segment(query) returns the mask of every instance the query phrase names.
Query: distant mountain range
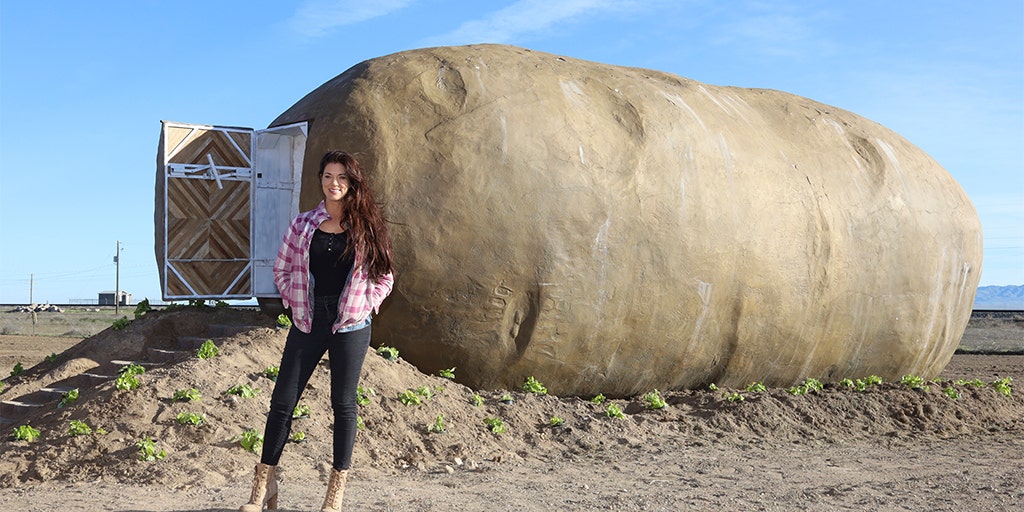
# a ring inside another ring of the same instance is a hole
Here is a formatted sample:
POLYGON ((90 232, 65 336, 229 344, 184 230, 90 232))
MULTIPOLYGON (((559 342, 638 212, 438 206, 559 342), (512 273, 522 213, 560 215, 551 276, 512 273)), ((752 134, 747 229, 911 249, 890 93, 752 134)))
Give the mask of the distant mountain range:
POLYGON ((1010 286, 983 286, 978 288, 975 300, 974 309, 992 309, 1015 310, 1024 310, 1024 285, 1012 285, 1010 286))

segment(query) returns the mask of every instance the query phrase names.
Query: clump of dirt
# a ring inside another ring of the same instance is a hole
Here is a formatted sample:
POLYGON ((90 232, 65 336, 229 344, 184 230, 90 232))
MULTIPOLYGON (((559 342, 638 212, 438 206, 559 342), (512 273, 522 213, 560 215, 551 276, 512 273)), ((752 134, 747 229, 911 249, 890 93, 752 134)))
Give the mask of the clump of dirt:
MULTIPOLYGON (((356 467, 437 469, 462 465, 471 468, 483 462, 585 457, 626 447, 686 445, 766 446, 831 444, 869 440, 889 444, 962 438, 997 431, 1024 430, 1024 400, 1019 392, 1007 397, 986 381, 982 387, 945 379, 916 390, 899 383, 884 383, 858 391, 834 383, 802 396, 781 389, 751 392, 744 390, 686 390, 661 393, 668 407, 649 410, 642 397, 595 403, 588 397, 557 397, 514 390, 475 391, 449 379, 422 373, 403 360, 390 361, 370 349, 360 381, 370 401, 359 410, 365 428, 358 434, 353 463, 356 467), (484 420, 501 419, 505 433, 493 433, 484 420), (420 398, 419 405, 402 403, 401 393, 420 398), (609 404, 622 410, 623 418, 609 417, 609 404), (507 393, 515 400, 508 405, 500 400, 507 393), (565 422, 552 426, 554 417, 565 422)), ((5 430, 27 423, 42 433, 35 442, 1 440, 0 487, 56 480, 157 484, 174 488, 215 487, 247 479, 259 456, 242 448, 237 440, 245 430, 263 428, 274 383, 262 371, 278 363, 287 332, 259 313, 219 308, 184 308, 147 314, 121 330, 108 329, 7 381, 3 401, 47 401, 3 426, 5 430), (113 376, 128 362, 145 363, 138 390, 117 390, 113 376), (137 442, 148 437, 167 454, 162 460, 140 462, 137 442), (219 356, 199 360, 195 349, 206 338, 218 345, 219 356), (79 400, 58 408, 59 390, 77 384, 79 400), (106 432, 74 436, 67 432, 72 419, 106 432), (195 388, 203 395, 197 402, 173 401, 175 391, 195 388), (229 387, 246 384, 258 391, 252 399, 226 394, 229 387), (201 426, 179 424, 177 416, 185 411, 205 415, 201 426)), ((300 403, 310 406, 309 416, 294 420, 293 432, 304 431, 306 442, 288 444, 281 462, 282 479, 324 476, 331 462, 332 416, 329 404, 329 372, 326 359, 311 380, 300 403)))

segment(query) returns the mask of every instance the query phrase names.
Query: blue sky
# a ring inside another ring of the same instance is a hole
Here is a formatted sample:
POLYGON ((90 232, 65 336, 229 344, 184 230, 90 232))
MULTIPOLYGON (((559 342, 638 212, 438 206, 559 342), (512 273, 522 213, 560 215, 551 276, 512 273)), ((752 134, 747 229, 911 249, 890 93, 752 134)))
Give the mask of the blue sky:
POLYGON ((978 209, 986 235, 982 285, 1024 284, 1024 3, 1017 0, 978 2, 935 0, 880 1, 542 0, 498 1, 383 0, 240 1, 176 0, 18 2, 0 0, 0 303, 27 303, 30 277, 35 302, 94 299, 98 291, 114 289, 116 242, 122 242, 120 282, 136 299, 160 297, 153 239, 155 160, 161 119, 262 128, 315 87, 365 59, 425 46, 498 42, 605 63, 658 69, 710 84, 779 89, 846 109, 888 126, 930 154, 958 180, 978 209))

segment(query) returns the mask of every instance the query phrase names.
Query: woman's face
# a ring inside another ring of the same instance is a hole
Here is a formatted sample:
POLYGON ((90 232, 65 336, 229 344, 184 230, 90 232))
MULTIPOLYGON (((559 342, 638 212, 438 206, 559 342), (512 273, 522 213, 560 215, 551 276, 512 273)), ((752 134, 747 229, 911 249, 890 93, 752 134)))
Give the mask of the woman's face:
POLYGON ((343 165, 339 163, 330 163, 325 166, 321 179, 323 192, 326 200, 331 201, 340 201, 347 193, 350 187, 350 183, 343 165))

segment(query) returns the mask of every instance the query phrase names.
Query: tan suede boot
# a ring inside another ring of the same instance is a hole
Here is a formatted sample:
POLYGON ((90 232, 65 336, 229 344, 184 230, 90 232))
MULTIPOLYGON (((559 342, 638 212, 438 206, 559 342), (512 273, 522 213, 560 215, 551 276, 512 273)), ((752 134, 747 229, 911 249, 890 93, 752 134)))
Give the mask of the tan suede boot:
POLYGON ((326 497, 320 512, 340 512, 347 478, 348 470, 332 470, 328 485, 326 497))
POLYGON ((272 466, 260 463, 255 466, 253 485, 249 502, 240 508, 240 512, 261 512, 265 505, 268 510, 273 510, 277 509, 278 496, 278 485, 276 479, 276 466, 272 466))

